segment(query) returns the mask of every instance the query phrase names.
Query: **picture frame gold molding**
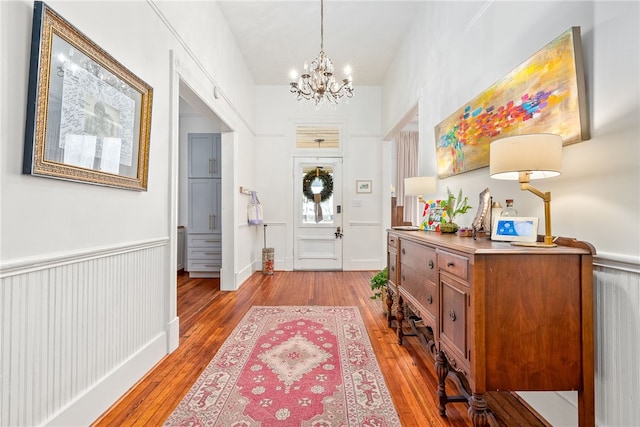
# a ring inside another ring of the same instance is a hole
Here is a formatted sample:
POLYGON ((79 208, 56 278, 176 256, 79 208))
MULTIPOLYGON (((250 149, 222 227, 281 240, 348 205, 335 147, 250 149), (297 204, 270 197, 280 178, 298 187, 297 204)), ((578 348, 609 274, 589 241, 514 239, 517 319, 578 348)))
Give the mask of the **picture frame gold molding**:
POLYGON ((44 3, 36 0, 34 6, 23 166, 23 173, 32 175, 142 191, 147 191, 152 100, 153 89, 44 3))

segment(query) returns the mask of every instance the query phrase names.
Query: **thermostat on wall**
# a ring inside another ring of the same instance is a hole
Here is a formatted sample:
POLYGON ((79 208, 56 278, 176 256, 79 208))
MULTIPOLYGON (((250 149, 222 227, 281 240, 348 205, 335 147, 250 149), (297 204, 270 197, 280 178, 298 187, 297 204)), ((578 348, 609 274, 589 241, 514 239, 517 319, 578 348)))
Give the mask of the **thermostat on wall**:
POLYGON ((494 221, 494 225, 492 228, 492 240, 515 242, 535 242, 537 239, 538 221, 538 217, 497 217, 494 221))

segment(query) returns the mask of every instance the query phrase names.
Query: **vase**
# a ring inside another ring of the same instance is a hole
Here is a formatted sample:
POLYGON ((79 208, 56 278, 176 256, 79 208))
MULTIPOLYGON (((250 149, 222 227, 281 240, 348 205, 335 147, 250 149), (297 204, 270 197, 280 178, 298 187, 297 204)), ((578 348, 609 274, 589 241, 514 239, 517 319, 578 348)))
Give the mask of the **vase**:
POLYGON ((446 222, 448 223, 444 223, 440 224, 440 231, 443 233, 455 233, 458 231, 458 227, 459 228, 457 224, 452 222, 446 222))

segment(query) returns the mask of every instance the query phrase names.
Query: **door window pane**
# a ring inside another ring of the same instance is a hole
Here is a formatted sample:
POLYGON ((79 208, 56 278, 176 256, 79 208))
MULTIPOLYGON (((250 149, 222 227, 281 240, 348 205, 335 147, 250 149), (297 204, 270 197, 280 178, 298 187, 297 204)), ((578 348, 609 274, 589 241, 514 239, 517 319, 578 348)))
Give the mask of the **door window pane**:
MULTIPOLYGON (((327 193, 325 186, 329 181, 325 179, 323 181, 322 176, 329 176, 331 187, 333 184, 333 170, 330 168, 320 168, 325 175, 317 176, 309 181, 311 182, 305 185, 303 181, 302 208, 302 224, 334 224, 334 213, 333 192, 331 188, 331 194, 322 201, 321 196, 323 192, 327 193)), ((319 168, 310 168, 304 170, 305 178, 310 172, 313 176, 313 171, 317 171, 319 168)))

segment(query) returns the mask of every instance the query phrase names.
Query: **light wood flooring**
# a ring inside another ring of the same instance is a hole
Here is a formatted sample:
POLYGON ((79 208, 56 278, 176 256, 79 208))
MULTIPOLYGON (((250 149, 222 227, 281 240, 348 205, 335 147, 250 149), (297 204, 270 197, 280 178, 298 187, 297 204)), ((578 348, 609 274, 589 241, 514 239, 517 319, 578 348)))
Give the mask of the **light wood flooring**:
MULTIPOLYGON (((433 365, 433 360, 417 337, 405 337, 403 346, 398 345, 395 331, 389 328, 380 303, 370 299, 369 279, 376 272, 288 272, 276 271, 274 275, 253 274, 237 292, 220 292, 218 279, 190 279, 186 273, 178 273, 178 315, 180 319, 180 344, 177 350, 163 358, 154 368, 92 425, 97 426, 160 426, 172 412, 213 357, 218 349, 251 306, 256 305, 342 305, 357 306, 368 331, 372 345, 403 426, 470 426, 466 403, 452 403, 447 405, 447 418, 438 415, 436 394, 437 380, 433 365)), ((486 396, 500 426, 546 426, 509 393, 491 393, 486 396)), ((448 394, 456 394, 453 385, 448 384, 448 394)))

